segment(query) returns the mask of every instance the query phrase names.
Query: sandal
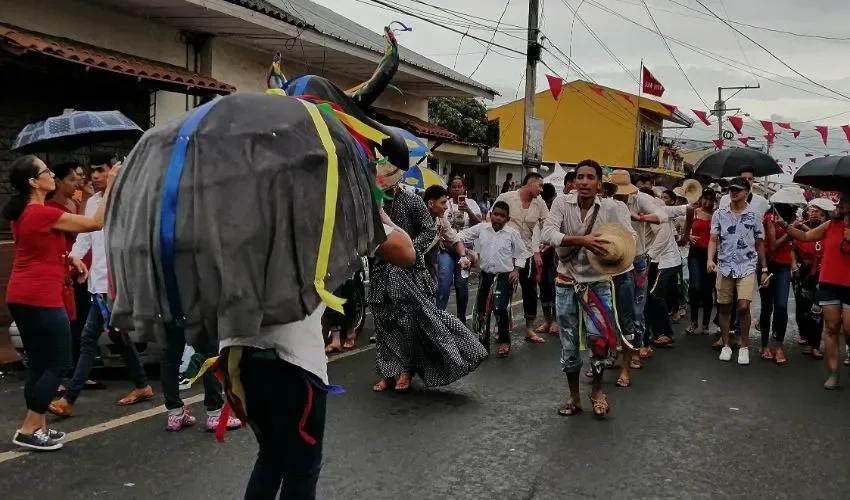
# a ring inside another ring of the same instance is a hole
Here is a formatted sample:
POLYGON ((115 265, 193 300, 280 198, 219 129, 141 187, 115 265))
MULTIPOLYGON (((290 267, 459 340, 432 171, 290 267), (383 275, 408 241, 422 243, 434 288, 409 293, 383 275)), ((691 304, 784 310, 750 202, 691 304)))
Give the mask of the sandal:
POLYGON ((551 326, 551 322, 545 322, 539 326, 535 331, 535 333, 540 334, 546 333, 550 331, 551 326))
POLYGON ((372 390, 375 392, 383 392, 392 388, 395 384, 395 380, 393 379, 382 378, 378 382, 373 385, 372 390))
POLYGON ((688 335, 698 335, 697 328, 696 326, 692 325, 687 328, 686 327, 685 333, 688 335))
POLYGON ((604 394, 595 399, 591 395, 590 398, 593 408, 593 413, 595 418, 601 419, 606 417, 610 410, 610 406, 607 401, 607 398, 604 394))
POLYGON ((153 398, 154 394, 152 387, 148 385, 144 388, 132 390, 127 396, 118 400, 117 404, 121 406, 129 406, 153 398))
POLYGON ((805 337, 799 336, 797 342, 800 345, 805 345, 808 343, 808 339, 805 337))
POLYGON ((567 402, 566 404, 558 409, 558 415, 568 417, 582 413, 583 411, 582 407, 577 405, 572 402, 567 402))
POLYGON ((344 340, 342 345, 343 349, 351 349, 355 347, 356 343, 356 336, 352 336, 354 337, 346 337, 344 340))
POLYGON ((496 356, 501 358, 506 357, 508 356, 511 350, 511 344, 509 343, 500 343, 499 346, 498 351, 496 356))
POLYGON ((552 335, 559 335, 560 333, 560 329, 559 325, 555 322, 552 322, 550 327, 548 333, 552 335))
POLYGON ((395 389, 396 393, 404 393, 408 392, 412 389, 411 384, 411 375, 407 373, 403 373, 396 378, 395 389))
POLYGON ((642 364, 639 358, 634 360, 634 358, 630 361, 629 365, 631 369, 642 369, 642 364))
POLYGON ((774 357, 775 363, 780 366, 784 365, 787 363, 787 359, 785 355, 784 350, 780 348, 776 350, 774 357))
POLYGON ((639 357, 640 359, 644 359, 651 358, 654 354, 652 349, 648 347, 641 347, 639 353, 639 357))
POLYGON ((660 346, 664 347, 672 345, 675 341, 667 335, 663 335, 658 338, 652 341, 653 345, 660 346))
POLYGON ((535 333, 533 332, 529 332, 525 338, 525 341, 534 343, 538 343, 540 344, 545 343, 545 339, 544 339, 535 333))
POLYGON ((763 347, 761 348, 760 349, 760 355, 761 359, 766 360, 773 360, 774 356, 770 348, 768 347, 763 347))
POLYGON ((328 354, 339 353, 343 350, 341 346, 334 346, 333 344, 329 344, 329 345, 325 347, 325 353, 328 354))
POLYGON ((590 368, 586 371, 585 376, 588 378, 593 378, 593 373, 592 368, 590 368))
POLYGON ((626 388, 631 386, 631 379, 625 376, 621 376, 617 378, 616 383, 616 387, 626 388))

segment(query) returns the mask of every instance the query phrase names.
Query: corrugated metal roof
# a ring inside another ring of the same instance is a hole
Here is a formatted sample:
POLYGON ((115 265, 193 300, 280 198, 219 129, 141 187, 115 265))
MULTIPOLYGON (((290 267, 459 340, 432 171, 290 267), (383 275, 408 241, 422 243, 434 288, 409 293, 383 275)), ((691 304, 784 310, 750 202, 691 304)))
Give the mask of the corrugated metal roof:
MULTIPOLYGON (((330 9, 308 0, 226 0, 291 24, 313 30, 326 36, 382 54, 385 52, 386 43, 382 35, 352 21, 330 9)), ((426 57, 403 47, 399 47, 400 58, 405 63, 454 81, 497 95, 496 91, 426 57)))

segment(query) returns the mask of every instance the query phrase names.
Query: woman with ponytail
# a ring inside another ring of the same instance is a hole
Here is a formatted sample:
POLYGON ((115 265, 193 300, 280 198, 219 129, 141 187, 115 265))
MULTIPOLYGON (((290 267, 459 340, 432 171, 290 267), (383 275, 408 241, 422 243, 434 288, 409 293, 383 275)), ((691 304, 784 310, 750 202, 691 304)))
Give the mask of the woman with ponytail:
MULTIPOLYGON (((28 359, 28 374, 24 392, 28 413, 13 439, 13 444, 37 450, 57 450, 66 434, 46 427, 45 413, 61 381, 62 376, 71 369, 71 338, 70 325, 63 298, 63 292, 69 264, 76 270, 81 279, 85 279, 88 270, 80 260, 68 257, 66 235, 95 231, 102 228, 106 203, 102 203, 100 208, 92 218, 70 213, 58 208, 45 205, 45 200, 56 188, 55 176, 43 161, 29 154, 16 160, 10 165, 9 182, 14 193, 2 211, 2 216, 10 222, 15 245, 15 259, 7 287, 6 300, 10 313, 18 328, 28 359)), ((110 193, 108 186, 104 197, 110 193)), ((114 170, 109 183, 114 177, 114 170)))

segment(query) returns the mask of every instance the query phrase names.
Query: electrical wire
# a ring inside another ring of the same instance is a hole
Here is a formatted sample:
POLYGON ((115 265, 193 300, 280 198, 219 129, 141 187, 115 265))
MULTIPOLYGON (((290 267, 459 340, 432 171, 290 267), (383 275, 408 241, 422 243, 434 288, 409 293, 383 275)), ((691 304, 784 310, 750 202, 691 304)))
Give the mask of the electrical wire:
POLYGON ((706 108, 710 108, 711 107, 702 97, 682 67, 675 55, 675 54, 661 31, 654 17, 645 0, 641 0, 645 10, 657 32, 658 32, 669 54, 685 79, 693 91, 706 108))
POLYGON ((500 25, 510 5, 511 0, 507 0, 505 4, 504 8, 497 22, 496 26, 493 30, 493 33, 489 43, 488 44, 484 54, 481 59, 478 63, 475 68, 469 76, 469 78, 472 78, 481 66, 484 61, 489 53, 491 47, 497 33, 500 25))
MULTIPOLYGON (((442 11, 449 13, 474 19, 482 20, 495 23, 492 19, 485 18, 462 12, 435 5, 421 0, 408 0, 412 2, 423 5, 442 11)), ((519 25, 507 23, 501 23, 505 26, 515 28, 519 31, 527 31, 527 27, 519 25)))

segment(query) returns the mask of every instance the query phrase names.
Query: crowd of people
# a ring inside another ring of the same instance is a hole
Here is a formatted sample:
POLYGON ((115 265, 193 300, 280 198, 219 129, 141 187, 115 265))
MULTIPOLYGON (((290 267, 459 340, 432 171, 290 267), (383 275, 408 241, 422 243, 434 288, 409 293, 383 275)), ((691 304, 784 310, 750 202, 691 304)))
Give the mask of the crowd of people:
MULTIPOLYGON (((495 342, 497 358, 511 355, 512 305, 517 286, 521 288, 525 341, 538 345, 557 335, 561 346, 560 365, 567 378, 567 394, 557 413, 569 417, 584 412, 578 388, 581 374, 593 380, 589 402, 594 416, 604 418, 611 410, 601 379, 620 356, 616 387, 630 387, 633 375, 656 350, 676 343, 673 323, 689 316, 688 335, 718 333, 719 360, 748 364, 752 301, 757 292, 761 299, 759 356, 782 366, 789 361, 784 349, 790 292, 795 294, 797 324, 806 355, 827 360, 829 389, 839 387, 840 331, 850 332, 850 242, 850 197, 843 195, 837 205, 825 198, 811 199, 804 211, 796 202, 773 197, 770 201, 752 192, 754 172, 745 166, 732 181, 704 186, 692 179, 673 189, 656 183, 651 175, 617 170, 607 176, 597 161, 584 160, 568 174, 562 195, 538 173, 527 173, 518 189, 505 191, 483 207, 467 196, 462 177, 453 177, 446 188, 433 185, 420 196, 399 187, 401 171, 393 167, 378 176, 383 194, 380 215, 387 240, 376 249, 367 300, 375 319, 376 392, 409 392, 416 376, 426 388, 450 384, 475 370, 489 355, 495 342), (470 298, 469 270, 480 269, 478 293, 470 298), (452 290, 458 299, 455 313, 446 311, 452 290), (538 324, 538 302, 544 320, 538 324)), ((100 334, 107 334, 123 358, 134 387, 118 404, 128 406, 155 396, 132 340, 109 324, 110 294, 103 229, 104 213, 120 163, 114 157, 93 157, 87 170, 73 164, 50 167, 34 156, 23 156, 11 165, 10 182, 16 193, 2 212, 11 225, 17 252, 6 299, 27 351, 26 417, 13 438, 15 444, 37 450, 59 449, 65 434, 48 426, 45 414, 72 416, 79 392, 96 383, 89 380, 100 334)), ((224 340, 220 346, 192 346, 205 359, 236 345, 258 355, 273 347, 277 364, 244 364, 242 378, 258 426, 261 452, 249 488, 259 498, 287 480, 311 499, 320 468, 326 394, 335 392, 327 377, 325 354, 353 346, 355 339, 344 314, 320 307, 302 321, 277 327, 261 338, 224 340), (293 383, 285 389, 296 404, 283 406, 262 380, 273 376, 293 383), (315 331, 309 342, 290 332, 294 329, 315 331), (329 343, 322 339, 323 323, 334 332, 329 343), (287 463, 282 471, 274 471, 278 460, 287 463), (293 421, 292 429, 279 423, 293 421)), ((166 428, 175 432, 196 422, 179 396, 181 358, 185 344, 182 338, 166 346, 162 367, 162 389, 168 411, 166 428)), ((243 422, 227 413, 220 383, 211 372, 203 374, 207 430, 239 428, 243 422)))

